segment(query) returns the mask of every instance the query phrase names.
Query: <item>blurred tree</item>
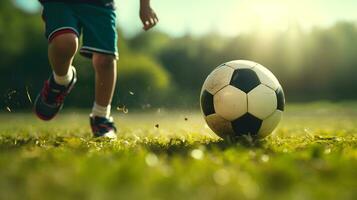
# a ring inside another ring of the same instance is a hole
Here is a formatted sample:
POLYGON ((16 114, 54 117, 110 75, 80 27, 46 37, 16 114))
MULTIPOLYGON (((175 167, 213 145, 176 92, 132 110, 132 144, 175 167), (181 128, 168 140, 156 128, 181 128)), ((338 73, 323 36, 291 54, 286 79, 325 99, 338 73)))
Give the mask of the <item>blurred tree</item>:
MULTIPOLYGON (((47 55, 47 42, 43 34, 44 26, 39 13, 35 14, 27 13, 19 9, 12 4, 10 0, 5 0, 0 2, 0 46, 0 68, 1 78, 0 93, 3 97, 0 103, 2 108, 8 107, 12 109, 31 108, 31 102, 42 86, 44 80, 47 79, 50 72, 47 55)), ((170 76, 155 59, 141 54, 133 53, 129 48, 124 37, 119 29, 119 43, 120 55, 124 58, 119 60, 119 78, 117 90, 114 102, 122 102, 123 104, 141 106, 144 102, 153 104, 162 101, 170 81, 170 76), (128 96, 129 91, 136 94, 128 96)), ((79 79, 74 92, 69 96, 66 102, 66 106, 87 107, 92 105, 94 93, 94 75, 90 60, 77 55, 74 64, 78 70, 79 79)))
POLYGON ((134 37, 130 40, 128 41, 130 48, 131 49, 136 52, 142 53, 153 56, 156 56, 170 43, 171 39, 167 34, 152 30, 154 31, 145 32, 141 32, 134 37))
MULTIPOLYGON (((173 38, 166 34, 157 31, 143 32, 127 40, 119 29, 119 47, 120 55, 118 75, 118 83, 114 105, 128 105, 132 107, 165 106, 183 106, 187 108, 198 107, 199 93, 203 82, 206 77, 215 67, 224 62, 237 59, 247 59, 256 61, 267 67, 278 77, 284 88, 289 101, 333 100, 342 100, 357 99, 357 87, 355 75, 357 71, 357 35, 356 24, 349 22, 340 22, 329 28, 315 28, 308 32, 302 31, 298 23, 293 24, 285 31, 273 34, 265 34, 258 31, 250 33, 241 34, 235 37, 224 37, 214 32, 198 37, 187 35, 181 37, 173 38)), ((31 102, 39 90, 51 71, 47 59, 47 42, 44 36, 44 24, 41 19, 40 13, 27 13, 14 6, 11 0, 1 0, 0 5, 0 93, 2 97, 0 104, 1 108, 31 108, 31 102)), ((87 107, 92 105, 94 92, 94 74, 89 60, 77 55, 74 65, 78 68, 79 80, 74 92, 69 97, 66 106, 87 107)))
POLYGON ((142 107, 146 105, 153 106, 158 106, 166 100, 167 95, 166 95, 170 88, 170 76, 168 72, 164 70, 162 66, 150 57, 142 54, 127 54, 120 59, 119 63, 118 84, 117 97, 113 101, 119 104, 130 105, 138 107, 142 107))
POLYGON ((17 107, 29 107, 31 103, 28 97, 27 93, 32 93, 32 89, 37 87, 41 84, 39 80, 42 80, 49 73, 46 49, 47 49, 46 41, 43 35, 43 23, 39 14, 30 14, 16 8, 10 0, 5 0, 0 2, 0 57, 0 70, 1 78, 0 93, 3 94, 3 99, 0 103, 2 106, 17 107))

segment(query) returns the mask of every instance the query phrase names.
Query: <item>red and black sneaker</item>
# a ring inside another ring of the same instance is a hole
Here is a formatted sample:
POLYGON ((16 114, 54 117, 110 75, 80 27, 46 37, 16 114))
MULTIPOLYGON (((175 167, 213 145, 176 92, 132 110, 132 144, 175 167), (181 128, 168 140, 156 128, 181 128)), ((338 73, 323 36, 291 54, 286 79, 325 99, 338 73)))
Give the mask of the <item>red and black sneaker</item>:
POLYGON ((51 75, 49 79, 45 81, 44 85, 40 93, 37 97, 34 104, 34 110, 37 116, 41 119, 47 121, 53 119, 60 110, 62 109, 65 97, 68 95, 74 86, 77 80, 76 75, 76 71, 74 67, 71 67, 70 70, 73 70, 73 77, 71 81, 68 86, 63 86, 56 83, 55 83, 53 75, 51 75))
POLYGON ((112 139, 116 139, 117 137, 116 133, 117 131, 117 130, 114 124, 113 119, 112 117, 108 118, 90 115, 90 123, 94 137, 102 137, 112 139))

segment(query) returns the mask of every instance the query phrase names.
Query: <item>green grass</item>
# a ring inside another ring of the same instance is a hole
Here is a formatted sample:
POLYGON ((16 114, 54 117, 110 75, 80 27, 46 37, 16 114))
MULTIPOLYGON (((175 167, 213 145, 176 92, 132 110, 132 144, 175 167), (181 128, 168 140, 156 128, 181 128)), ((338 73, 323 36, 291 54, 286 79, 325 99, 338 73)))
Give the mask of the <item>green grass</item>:
POLYGON ((38 120, 31 114, 17 113, 0 113, 0 199, 8 200, 17 199, 162 199, 228 199, 357 199, 357 103, 334 104, 324 103, 303 105, 293 105, 287 108, 284 118, 275 134, 262 141, 251 143, 228 144, 221 141, 207 128, 199 113, 185 112, 171 112, 167 111, 142 113, 114 114, 121 131, 120 139, 116 142, 98 141, 91 139, 87 115, 84 111, 63 113, 53 122, 45 123, 38 120))

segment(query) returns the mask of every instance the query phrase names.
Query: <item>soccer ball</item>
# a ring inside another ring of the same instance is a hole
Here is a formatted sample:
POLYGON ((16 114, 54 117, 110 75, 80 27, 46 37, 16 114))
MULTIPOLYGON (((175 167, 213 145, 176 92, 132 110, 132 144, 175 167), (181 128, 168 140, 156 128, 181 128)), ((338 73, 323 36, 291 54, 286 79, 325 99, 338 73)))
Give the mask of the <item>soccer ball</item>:
POLYGON ((224 139, 229 138, 234 138, 242 136, 252 136, 252 138, 263 138, 270 134, 276 127, 281 120, 282 112, 284 111, 285 99, 283 90, 280 84, 274 75, 265 67, 257 63, 246 60, 235 60, 223 64, 219 66, 208 76, 203 85, 200 97, 201 103, 201 109, 208 126, 219 136, 224 139))

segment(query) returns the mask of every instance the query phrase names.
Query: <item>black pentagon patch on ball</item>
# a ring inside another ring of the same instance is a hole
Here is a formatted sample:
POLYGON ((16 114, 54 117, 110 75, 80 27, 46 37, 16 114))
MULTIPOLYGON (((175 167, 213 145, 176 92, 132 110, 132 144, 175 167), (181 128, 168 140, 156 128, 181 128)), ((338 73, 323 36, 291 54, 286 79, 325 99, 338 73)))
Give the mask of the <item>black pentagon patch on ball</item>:
POLYGON ((231 122, 232 123, 232 127, 237 136, 247 135, 249 134, 253 136, 256 136, 262 124, 262 120, 259 119, 249 113, 246 113, 246 114, 239 118, 231 122))
POLYGON ((257 75, 253 70, 249 69, 239 69, 235 70, 232 76, 232 78, 230 82, 230 85, 234 86, 239 89, 247 93, 249 92, 256 87, 261 83, 258 76, 257 75))
POLYGON ((213 99, 213 95, 208 92, 209 91, 204 90, 201 96, 201 106, 202 110, 206 117, 207 116, 211 114, 213 114, 215 113, 213 99))
POLYGON ((280 86, 275 92, 277 96, 277 109, 283 111, 284 111, 285 105, 285 96, 282 88, 280 86))

